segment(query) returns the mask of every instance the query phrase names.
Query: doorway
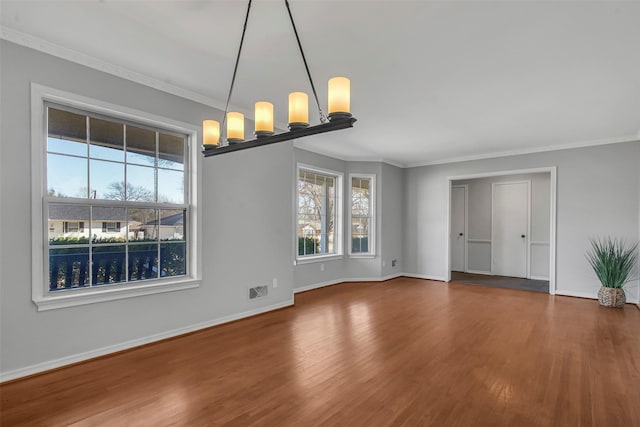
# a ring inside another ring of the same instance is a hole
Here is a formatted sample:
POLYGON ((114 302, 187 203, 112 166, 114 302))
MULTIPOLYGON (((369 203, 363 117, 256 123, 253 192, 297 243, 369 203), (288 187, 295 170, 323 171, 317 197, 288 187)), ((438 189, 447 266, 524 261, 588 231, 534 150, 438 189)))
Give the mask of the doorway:
POLYGON ((474 283, 485 285, 547 292, 555 295, 555 223, 556 167, 508 171, 449 177, 447 183, 449 187, 447 257, 448 280, 453 279, 462 283, 474 283))

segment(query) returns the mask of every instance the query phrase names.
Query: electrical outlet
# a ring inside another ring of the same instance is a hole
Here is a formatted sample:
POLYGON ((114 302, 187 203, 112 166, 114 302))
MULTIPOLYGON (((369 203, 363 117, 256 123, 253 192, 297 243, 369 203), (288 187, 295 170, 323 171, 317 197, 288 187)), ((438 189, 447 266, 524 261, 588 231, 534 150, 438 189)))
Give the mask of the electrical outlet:
POLYGON ((278 287, 278 280, 277 278, 273 278, 272 285, 274 289, 278 287))
POLYGON ((384 258, 382 261, 382 267, 386 267, 386 261, 384 258))
POLYGON ((392 267, 396 267, 397 263, 397 260, 395 259, 393 260, 392 261, 392 267))
POLYGON ((321 263, 320 266, 320 271, 324 271, 325 267, 324 263, 321 263))

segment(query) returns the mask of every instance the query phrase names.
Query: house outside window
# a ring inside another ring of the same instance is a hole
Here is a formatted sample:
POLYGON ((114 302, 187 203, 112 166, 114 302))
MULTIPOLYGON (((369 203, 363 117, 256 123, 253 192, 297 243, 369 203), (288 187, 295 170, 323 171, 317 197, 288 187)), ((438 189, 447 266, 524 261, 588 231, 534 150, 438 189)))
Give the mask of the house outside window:
POLYGON ((375 175, 363 174, 350 174, 350 196, 350 254, 352 257, 365 256, 375 256, 375 175))
POLYGON ((297 261, 311 260, 341 255, 342 251, 341 223, 342 211, 342 174, 332 171, 324 170, 304 165, 298 165, 297 196, 297 261))
MULTIPOLYGON (((190 142, 197 135, 195 130, 184 128, 184 133, 172 122, 165 128, 155 119, 151 124, 143 112, 140 122, 128 112, 119 115, 110 107, 105 115, 104 108, 79 108, 71 95, 70 106, 62 102, 53 102, 42 96, 40 113, 32 116, 33 124, 41 122, 44 135, 33 140, 34 154, 42 153, 43 173, 37 174, 42 183, 42 207, 45 250, 41 257, 34 252, 34 272, 39 262, 45 274, 34 274, 40 283, 33 283, 33 298, 40 309, 58 308, 86 303, 188 288, 198 286, 198 270, 196 262, 195 228, 189 221, 194 215, 192 202, 193 180, 192 164, 194 157, 190 142)), ((32 84, 32 95, 43 88, 32 84)))

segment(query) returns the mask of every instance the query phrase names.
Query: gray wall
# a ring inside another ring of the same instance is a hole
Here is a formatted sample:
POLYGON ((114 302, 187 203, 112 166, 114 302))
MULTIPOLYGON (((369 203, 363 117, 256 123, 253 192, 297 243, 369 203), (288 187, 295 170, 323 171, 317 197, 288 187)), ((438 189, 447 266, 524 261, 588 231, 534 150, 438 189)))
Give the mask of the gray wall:
MULTIPOLYGON (((530 266, 531 276, 538 278, 548 278, 549 272, 549 246, 550 220, 550 174, 545 172, 540 174, 512 175, 453 181, 452 185, 468 185, 468 240, 491 240, 492 184, 497 182, 518 181, 531 181, 531 232, 530 241, 533 242, 531 246, 530 266)), ((491 242, 468 242, 468 270, 482 272, 491 272, 491 242)))
POLYGON ((380 238, 381 242, 382 276, 387 277, 404 272, 404 266, 403 247, 402 243, 403 237, 403 213, 405 204, 403 188, 405 170, 385 163, 382 166, 382 182, 378 185, 381 189, 380 193, 379 204, 381 211, 377 221, 381 226, 381 231, 380 238), (392 266, 392 260, 397 260, 396 267, 392 266))
MULTIPOLYGON (((442 279, 446 277, 446 241, 448 234, 446 227, 446 205, 448 198, 448 177, 493 172, 557 166, 557 272, 556 276, 558 292, 584 296, 595 297, 600 284, 583 257, 588 247, 590 237, 612 235, 635 241, 639 234, 639 206, 640 142, 630 142, 583 148, 413 168, 405 171, 405 209, 404 246, 405 272, 442 279)), ((638 280, 627 287, 627 294, 632 301, 638 298, 638 280)))
POLYGON ((199 202, 204 225, 198 235, 202 242, 203 267, 202 284, 199 288, 41 312, 37 312, 31 297, 31 243, 30 82, 36 83, 199 126, 202 119, 210 116, 216 111, 208 107, 10 43, 2 40, 1 83, 1 205, 0 322, 0 371, 4 373, 57 359, 81 354, 186 327, 290 303, 293 296, 293 240, 292 227, 293 150, 291 142, 198 161, 203 178, 203 199, 199 202), (273 278, 278 278, 279 286, 264 300, 247 302, 247 286, 272 283, 273 278))

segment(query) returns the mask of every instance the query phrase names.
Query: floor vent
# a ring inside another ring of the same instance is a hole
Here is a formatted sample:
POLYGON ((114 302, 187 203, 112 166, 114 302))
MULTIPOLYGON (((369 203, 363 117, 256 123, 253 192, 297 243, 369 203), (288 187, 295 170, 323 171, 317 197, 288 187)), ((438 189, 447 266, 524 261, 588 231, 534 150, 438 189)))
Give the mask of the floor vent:
POLYGON ((266 297, 268 294, 268 285, 264 285, 262 286, 258 286, 249 288, 249 300, 266 297))

